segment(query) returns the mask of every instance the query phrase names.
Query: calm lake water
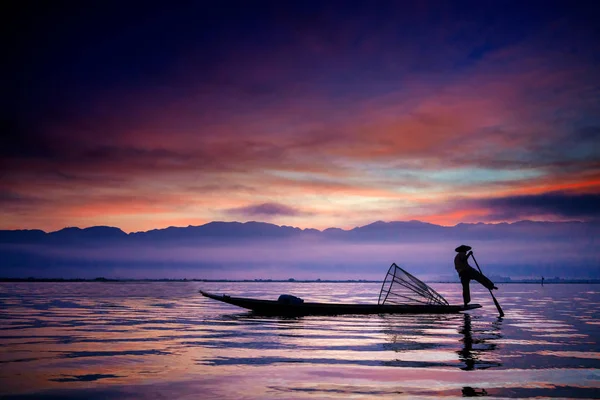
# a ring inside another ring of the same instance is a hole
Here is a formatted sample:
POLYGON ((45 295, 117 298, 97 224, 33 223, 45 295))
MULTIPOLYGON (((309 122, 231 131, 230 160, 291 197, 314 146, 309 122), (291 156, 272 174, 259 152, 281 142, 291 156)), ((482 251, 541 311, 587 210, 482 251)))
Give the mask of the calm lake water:
MULTIPOLYGON (((425 398, 480 396, 515 398, 561 398, 571 399, 600 398, 600 285, 568 284, 531 285, 501 284, 496 296, 507 315, 499 319, 488 292, 473 285, 473 302, 482 304, 484 308, 457 315, 389 315, 287 318, 257 317, 238 308, 202 297, 197 290, 274 300, 282 292, 297 295, 309 301, 376 303, 380 285, 369 283, 178 283, 20 283, 0 284, 0 396, 8 398, 105 399, 214 399, 425 398)), ((453 304, 461 304, 459 284, 430 284, 453 304)))

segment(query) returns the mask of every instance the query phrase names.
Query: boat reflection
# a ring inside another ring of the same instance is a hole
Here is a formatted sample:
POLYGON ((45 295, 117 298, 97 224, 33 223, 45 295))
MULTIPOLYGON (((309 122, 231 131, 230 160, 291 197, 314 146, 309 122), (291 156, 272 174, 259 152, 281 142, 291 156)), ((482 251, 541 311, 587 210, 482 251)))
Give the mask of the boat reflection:
POLYGON ((501 362, 489 360, 489 358, 493 358, 493 352, 497 349, 497 345, 493 340, 502 338, 501 330, 502 324, 502 318, 500 317, 493 321, 490 329, 476 329, 474 334, 471 315, 465 313, 463 316, 463 324, 458 332, 463 335, 462 341, 463 347, 457 352, 459 359, 465 365, 460 369, 468 371, 479 369, 486 369, 492 367, 502 366, 501 362))
MULTIPOLYGON (((502 337, 502 319, 491 320, 477 315, 462 314, 458 315, 380 315, 367 317, 350 315, 326 317, 284 317, 262 316, 249 312, 218 315, 213 323, 228 329, 237 339, 235 346, 225 340, 222 333, 218 338, 210 338, 212 345, 222 348, 243 348, 247 350, 261 350, 247 360, 255 363, 257 358, 263 362, 267 359, 277 362, 343 363, 347 364, 419 368, 428 367, 454 367, 465 371, 480 370, 501 366, 497 343, 502 337), (319 357, 308 357, 306 350, 319 351, 319 357), (264 335, 271 337, 269 341, 262 340, 264 335)), ((470 389, 466 388, 466 393, 482 393, 470 389)))
POLYGON ((300 321, 306 318, 305 316, 271 316, 258 314, 251 311, 245 312, 228 314, 224 314, 219 317, 223 320, 248 321, 274 321, 287 322, 300 321))

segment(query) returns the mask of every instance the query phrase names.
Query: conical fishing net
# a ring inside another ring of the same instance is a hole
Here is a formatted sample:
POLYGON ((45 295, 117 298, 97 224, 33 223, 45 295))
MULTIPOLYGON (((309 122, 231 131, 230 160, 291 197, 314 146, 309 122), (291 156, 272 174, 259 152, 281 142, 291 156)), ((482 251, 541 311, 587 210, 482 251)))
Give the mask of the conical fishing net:
POLYGON ((448 305, 448 302, 439 294, 427 285, 415 277, 393 263, 390 267, 383 283, 380 293, 378 303, 380 305, 388 304, 391 305, 415 304, 438 305, 448 305))

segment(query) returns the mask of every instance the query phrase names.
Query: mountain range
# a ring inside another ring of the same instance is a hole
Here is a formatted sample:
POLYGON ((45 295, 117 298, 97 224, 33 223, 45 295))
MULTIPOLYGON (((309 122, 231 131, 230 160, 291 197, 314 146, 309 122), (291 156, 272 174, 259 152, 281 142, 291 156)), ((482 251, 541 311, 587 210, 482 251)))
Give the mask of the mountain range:
POLYGON ((266 240, 277 238, 294 238, 307 237, 342 240, 411 241, 417 239, 435 239, 488 240, 524 238, 529 240, 548 239, 569 239, 575 236, 590 237, 600 234, 600 223, 580 221, 557 222, 520 221, 512 223, 461 223, 454 226, 442 226, 414 220, 388 222, 378 221, 351 229, 330 228, 319 230, 310 228, 304 229, 261 222, 211 222, 200 226, 174 227, 138 232, 127 233, 116 227, 96 226, 86 228, 70 227, 51 232, 36 229, 30 230, 0 230, 0 243, 36 243, 105 242, 144 242, 163 241, 167 242, 212 239, 231 241, 243 239, 266 240))
POLYGON ((461 244, 471 245, 479 258, 485 261, 486 271, 492 274, 512 277, 551 276, 582 278, 600 278, 600 222, 546 222, 522 221, 511 223, 463 223, 453 226, 443 226, 417 221, 376 222, 351 229, 328 228, 323 230, 301 228, 254 222, 212 222, 200 226, 174 227, 127 233, 116 227, 96 226, 82 229, 71 227, 52 232, 37 230, 0 230, 0 277, 83 278, 169 278, 286 279, 292 277, 302 279, 379 279, 382 269, 394 262, 401 264, 420 275, 443 276, 454 273, 453 266, 454 248, 461 244))

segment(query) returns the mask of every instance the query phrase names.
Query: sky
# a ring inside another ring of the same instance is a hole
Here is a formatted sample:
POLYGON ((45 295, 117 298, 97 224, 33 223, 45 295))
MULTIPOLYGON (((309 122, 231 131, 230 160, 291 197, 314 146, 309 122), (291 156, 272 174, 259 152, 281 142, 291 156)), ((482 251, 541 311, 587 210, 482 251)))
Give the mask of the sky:
POLYGON ((173 226, 201 225, 211 221, 262 221, 305 228, 350 228, 377 221, 417 220, 450 226, 463 222, 511 222, 520 220, 591 221, 600 220, 600 14, 593 2, 478 1, 474 2, 234 1, 206 2, 25 1, 7 12, 9 38, 14 44, 5 51, 6 84, 0 109, 3 133, 0 138, 0 229, 42 229, 50 232, 68 226, 114 225, 129 233, 173 226))

